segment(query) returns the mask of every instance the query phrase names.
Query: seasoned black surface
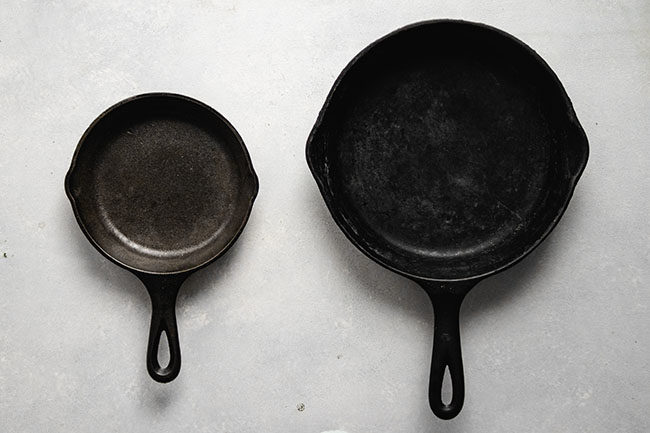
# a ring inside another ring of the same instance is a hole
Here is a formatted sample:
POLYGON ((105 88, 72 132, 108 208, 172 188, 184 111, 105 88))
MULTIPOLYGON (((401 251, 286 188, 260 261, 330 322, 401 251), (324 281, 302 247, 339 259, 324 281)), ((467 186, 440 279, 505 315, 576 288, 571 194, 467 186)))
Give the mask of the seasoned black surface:
POLYGON ((535 211, 535 204, 543 198, 549 170, 551 138, 547 119, 537 115, 540 109, 534 90, 519 82, 514 73, 478 58, 448 56, 435 59, 441 63, 409 65, 383 70, 379 76, 361 85, 350 98, 355 98, 342 116, 344 120, 337 135, 337 148, 333 152, 333 174, 340 175, 342 193, 362 221, 379 232, 395 247, 421 254, 449 257, 472 254, 508 239, 516 233, 535 211))
POLYGON ((256 181, 250 169, 245 152, 228 126, 212 113, 181 99, 147 98, 132 102, 116 109, 97 123, 89 133, 77 156, 76 168, 70 178, 70 190, 77 206, 81 221, 88 233, 103 251, 121 263, 138 270, 160 273, 177 272, 197 267, 219 254, 240 230, 248 214, 256 188, 256 181))
POLYGON ((580 165, 581 134, 554 77, 523 46, 494 32, 476 26, 451 22, 412 28, 396 34, 366 51, 337 83, 308 150, 315 175, 323 185, 323 192, 340 224, 365 252, 392 268, 411 275, 440 280, 478 276, 504 266, 522 256, 549 230, 564 208, 573 187, 572 179, 580 165))

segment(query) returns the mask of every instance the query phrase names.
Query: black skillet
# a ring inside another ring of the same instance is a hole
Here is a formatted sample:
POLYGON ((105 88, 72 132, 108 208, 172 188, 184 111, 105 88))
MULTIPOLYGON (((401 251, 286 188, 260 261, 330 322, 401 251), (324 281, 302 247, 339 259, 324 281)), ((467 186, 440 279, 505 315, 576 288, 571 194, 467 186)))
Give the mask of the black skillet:
POLYGON ((65 181, 65 188, 82 231, 96 249, 111 261, 135 274, 146 286, 152 300, 152 317, 147 353, 147 369, 152 378, 160 382, 170 382, 180 372, 181 358, 175 314, 175 302, 180 286, 190 274, 221 256, 234 243, 246 224, 258 187, 258 181, 245 146, 240 136, 226 119, 207 105, 185 96, 163 93, 153 93, 132 97, 113 106, 99 116, 84 133, 78 145, 65 181), (170 353, 169 365, 162 368, 158 360, 158 346, 163 333, 167 336, 170 353))
POLYGON ((444 20, 418 23, 396 31, 370 45, 352 60, 335 82, 307 142, 307 161, 333 218, 354 245, 376 262, 419 283, 430 296, 435 313, 434 342, 429 389, 429 403, 439 418, 450 419, 460 413, 465 395, 458 320, 461 302, 468 291, 483 279, 513 265, 533 250, 548 235, 563 214, 588 158, 588 143, 570 101, 556 75, 532 49, 506 33, 484 25, 460 21, 444 20), (450 373, 453 394, 450 404, 442 403, 441 390, 446 366, 450 373))

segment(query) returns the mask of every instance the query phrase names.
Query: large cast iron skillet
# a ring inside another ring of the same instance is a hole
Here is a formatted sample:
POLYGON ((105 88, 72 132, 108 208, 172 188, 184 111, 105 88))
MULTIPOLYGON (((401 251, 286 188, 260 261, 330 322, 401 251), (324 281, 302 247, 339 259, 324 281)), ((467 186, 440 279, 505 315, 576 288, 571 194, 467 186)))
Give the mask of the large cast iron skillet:
POLYGON ((110 260, 135 274, 145 285, 152 300, 152 316, 147 355, 147 369, 152 378, 160 382, 169 382, 179 374, 181 362, 175 311, 175 300, 181 284, 191 273, 217 259, 233 244, 245 225, 258 189, 258 181, 242 139, 227 120, 205 104, 181 95, 157 93, 137 96, 118 103, 99 116, 81 137, 64 184, 80 228, 95 248, 110 260), (164 332, 169 343, 170 359, 167 367, 161 367, 158 360, 158 346, 164 332))
POLYGON ((588 144, 569 99, 554 72, 532 49, 502 31, 480 24, 447 20, 423 22, 405 27, 373 43, 352 60, 336 80, 307 142, 307 161, 334 220, 355 246, 376 262, 419 283, 431 297, 435 316, 434 345, 431 368, 429 398, 431 408, 439 418, 450 419, 459 413, 465 396, 458 319, 461 302, 468 291, 483 279, 507 268, 525 257, 549 234, 564 212, 588 157, 588 144), (442 403, 441 389, 446 366, 450 372, 453 394, 450 404, 442 403))

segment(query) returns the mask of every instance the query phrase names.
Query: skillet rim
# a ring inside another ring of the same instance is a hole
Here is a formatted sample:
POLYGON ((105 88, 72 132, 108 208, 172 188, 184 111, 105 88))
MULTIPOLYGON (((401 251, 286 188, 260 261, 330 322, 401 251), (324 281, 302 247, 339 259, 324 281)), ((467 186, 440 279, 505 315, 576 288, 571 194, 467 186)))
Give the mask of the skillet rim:
POLYGON ((87 128, 81 137, 75 149, 70 166, 66 174, 64 182, 64 189, 73 209, 75 218, 84 235, 93 246, 97 250, 105 257, 115 264, 136 274, 169 276, 174 275, 189 274, 210 264, 227 252, 240 236, 249 219, 252 212, 252 207, 259 191, 259 180, 253 167, 251 158, 243 140, 232 124, 222 115, 212 107, 192 97, 170 92, 148 92, 129 97, 118 102, 103 111, 87 128), (78 162, 79 153, 92 130, 105 118, 118 108, 136 101, 151 98, 162 98, 190 103, 207 112, 225 126, 235 139, 242 151, 246 162, 245 166, 247 176, 252 182, 253 188, 247 202, 246 212, 236 232, 221 250, 205 261, 194 266, 178 270, 163 272, 156 272, 131 266, 119 260, 104 250, 100 244, 94 239, 85 225, 72 192, 71 184, 78 162))
POLYGON ((578 182, 586 167, 589 155, 589 145, 587 136, 578 119, 570 99, 558 77, 542 57, 526 44, 511 34, 487 24, 457 19, 431 19, 417 22, 403 26, 387 34, 371 43, 358 53, 345 67, 338 76, 328 94, 308 137, 305 152, 308 165, 330 214, 337 225, 352 244, 365 255, 385 268, 417 282, 437 282, 441 283, 468 282, 476 282, 507 269, 521 261, 543 242, 558 224, 567 209, 578 182), (576 141, 580 149, 577 153, 578 165, 568 180, 568 190, 562 203, 553 219, 540 236, 527 246, 524 252, 494 269, 479 274, 458 278, 434 278, 409 272, 394 266, 382 257, 361 245, 356 239, 357 235, 351 225, 346 220, 326 184, 327 175, 321 173, 312 151, 315 144, 317 135, 325 118, 326 113, 341 83, 361 58, 365 57, 370 51, 387 40, 404 32, 422 27, 433 26, 438 24, 453 24, 482 30, 493 33, 514 43, 526 54, 536 61, 557 91, 565 107, 568 124, 574 128, 576 141))

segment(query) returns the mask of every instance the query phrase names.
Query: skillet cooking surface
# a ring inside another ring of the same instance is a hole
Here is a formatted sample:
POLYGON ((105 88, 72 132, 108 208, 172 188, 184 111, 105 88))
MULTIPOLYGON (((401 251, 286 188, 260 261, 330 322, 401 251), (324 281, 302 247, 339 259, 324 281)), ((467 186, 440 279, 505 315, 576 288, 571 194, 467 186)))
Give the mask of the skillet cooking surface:
POLYGON ((199 103, 179 98, 149 96, 115 108, 91 127, 77 158, 78 173, 71 178, 71 189, 83 226, 91 240, 115 260, 128 267, 152 273, 166 273, 184 271, 200 266, 216 257, 231 243, 245 223, 256 186, 254 177, 248 169, 249 163, 236 134, 230 125, 215 112, 199 103))
POLYGON ((314 160, 324 159, 327 170, 315 169, 335 207, 344 230, 369 254, 384 264, 401 272, 427 278, 454 279, 480 275, 504 266, 527 252, 533 243, 543 237, 563 209, 573 186, 570 162, 580 145, 565 139, 576 131, 566 117, 567 109, 544 68, 516 42, 482 28, 455 23, 409 29, 384 40, 367 51, 346 73, 334 91, 322 121, 324 155, 313 150, 314 160))

